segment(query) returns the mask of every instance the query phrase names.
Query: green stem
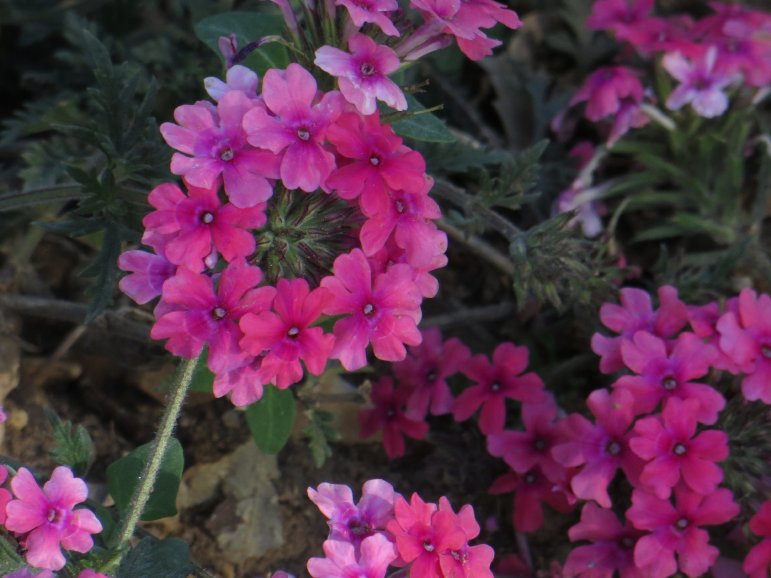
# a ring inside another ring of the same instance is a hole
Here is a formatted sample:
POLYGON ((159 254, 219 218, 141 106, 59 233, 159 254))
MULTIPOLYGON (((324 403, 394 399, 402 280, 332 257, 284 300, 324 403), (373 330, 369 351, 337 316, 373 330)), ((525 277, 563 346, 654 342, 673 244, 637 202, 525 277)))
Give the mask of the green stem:
POLYGON ((197 357, 183 362, 178 371, 172 386, 168 403, 157 432, 144 469, 140 477, 140 481, 134 491, 129 507, 119 534, 117 549, 122 550, 127 546, 141 517, 154 486, 164 457, 169 445, 177 419, 194 375, 199 358, 197 357))

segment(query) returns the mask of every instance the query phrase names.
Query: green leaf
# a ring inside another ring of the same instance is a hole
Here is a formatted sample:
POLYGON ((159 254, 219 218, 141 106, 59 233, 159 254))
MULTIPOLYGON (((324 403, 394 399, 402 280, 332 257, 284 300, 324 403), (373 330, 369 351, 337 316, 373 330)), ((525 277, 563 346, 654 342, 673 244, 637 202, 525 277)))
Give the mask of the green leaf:
POLYGON ((318 469, 322 467, 325 462, 332 454, 332 450, 328 442, 340 440, 341 436, 339 432, 331 427, 330 423, 333 419, 333 415, 327 411, 319 410, 309 410, 306 414, 309 419, 309 424, 303 428, 303 434, 308 438, 308 445, 311 452, 314 463, 318 469))
MULTIPOLYGON (((236 34, 239 49, 243 49, 248 44, 269 35, 274 35, 283 28, 284 24, 281 16, 277 14, 267 13, 233 11, 205 18, 197 23, 194 28, 196 36, 221 57, 218 45, 219 37, 236 34)), ((254 69, 261 77, 269 68, 286 68, 289 62, 288 54, 284 47, 276 43, 271 43, 254 50, 242 64, 254 69)))
POLYGON ((278 453, 285 444, 291 433, 295 416, 295 401, 291 390, 280 390, 273 386, 267 385, 261 399, 248 407, 245 413, 247 422, 253 438, 259 449, 266 453, 273 454, 278 453))
POLYGON ((204 393, 213 393, 213 388, 214 374, 208 369, 207 362, 208 353, 206 350, 200 355, 190 387, 191 391, 194 391, 204 393))
POLYGON ((105 310, 112 302, 118 275, 118 258, 121 252, 121 235, 119 226, 111 226, 105 228, 101 247, 93 262, 79 274, 83 277, 94 277, 94 284, 86 290, 86 294, 91 298, 89 304, 85 323, 89 323, 105 310))
MULTIPOLYGON (((153 520, 176 515, 176 498, 184 466, 184 457, 181 445, 176 438, 171 438, 170 443, 163 460, 155 486, 141 517, 142 521, 153 520)), ((143 471, 153 442, 149 442, 135 449, 131 453, 107 467, 107 480, 108 488, 121 515, 125 515, 136 486, 143 471)), ((145 574, 150 576, 155 574, 145 574)))
POLYGON ((6 194, 0 196, 0 212, 14 210, 44 204, 59 202, 63 202, 84 197, 82 187, 77 184, 72 185, 58 185, 14 193, 6 194))
POLYGON ((394 131, 401 136, 419 141, 445 143, 450 143, 456 140, 443 121, 433 114, 429 112, 421 112, 427 109, 416 99, 412 95, 407 95, 408 111, 405 118, 401 118, 392 122, 391 125, 394 131))
POLYGON ((93 443, 86 429, 80 425, 76 427, 69 421, 62 421, 55 412, 50 409, 46 408, 45 413, 53 429, 54 447, 50 451, 51 458, 58 464, 69 466, 78 477, 84 478, 93 460, 93 443))
POLYGON ((184 541, 176 538, 167 538, 163 540, 158 540, 153 537, 144 537, 137 546, 130 551, 123 560, 118 570, 116 578, 147 578, 151 577, 166 578, 187 578, 193 567, 190 557, 189 547, 184 541))

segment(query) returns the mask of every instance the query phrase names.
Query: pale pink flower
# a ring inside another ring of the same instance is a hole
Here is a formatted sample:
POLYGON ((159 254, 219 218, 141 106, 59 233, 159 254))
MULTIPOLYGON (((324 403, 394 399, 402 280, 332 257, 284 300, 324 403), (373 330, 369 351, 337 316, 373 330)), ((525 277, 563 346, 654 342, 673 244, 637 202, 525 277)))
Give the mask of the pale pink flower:
POLYGON ((250 99, 257 99, 257 89, 259 81, 258 75, 250 69, 241 65, 234 65, 227 70, 225 82, 215 77, 208 77, 204 79, 204 85, 207 92, 212 99, 217 102, 229 91, 236 90, 241 92, 250 99))
POLYGON ((394 11, 399 8, 397 0, 335 0, 335 4, 346 8, 355 26, 360 28, 367 23, 371 23, 380 28, 384 34, 391 36, 399 36, 399 32, 391 21, 391 19, 386 13, 394 11))
POLYGON ((383 534, 378 533, 363 540, 357 557, 354 545, 348 542, 336 540, 328 540, 324 542, 323 547, 326 558, 311 558, 307 564, 308 573, 314 578, 384 578, 389 565, 397 556, 394 544, 383 534))
POLYGON ((315 64, 324 71, 337 78, 340 91, 345 99, 356 107, 362 115, 370 115, 376 111, 376 100, 380 100, 392 108, 400 111, 408 109, 406 98, 396 83, 386 76, 396 71, 400 65, 399 58, 391 48, 378 44, 368 36, 357 33, 349 38, 348 43, 350 54, 331 46, 323 46, 316 51, 315 64))
POLYGON ((327 127, 341 114, 342 106, 340 93, 333 91, 318 98, 316 81, 310 73, 298 64, 292 63, 284 70, 270 69, 264 76, 262 94, 266 108, 254 107, 244 115, 243 124, 249 143, 256 147, 268 150, 280 156, 280 177, 286 188, 291 190, 299 188, 306 192, 313 192, 321 186, 335 167, 334 155, 323 147, 327 127))
POLYGON ((718 71, 715 67, 717 56, 717 47, 711 46, 701 59, 691 61, 679 53, 666 54, 662 61, 663 67, 681 84, 674 89, 666 101, 666 106, 672 110, 678 110, 689 102, 696 113, 704 118, 712 118, 722 115, 728 107, 729 101, 723 90, 730 85, 737 81, 737 75, 718 71))
POLYGON ((41 490, 32 474, 24 467, 20 468, 12 480, 11 485, 15 498, 6 507, 7 520, 4 527, 12 532, 26 535, 26 560, 31 566, 57 571, 65 566, 65 560, 61 548, 82 553, 88 552, 94 545, 91 535, 102 531, 101 523, 89 509, 74 509, 75 505, 84 502, 89 494, 85 481, 74 477, 70 469, 60 465, 55 470, 41 490))
POLYGON ((217 369, 213 383, 213 395, 218 398, 226 395, 230 395, 230 401, 237 407, 245 407, 257 401, 262 397, 264 389, 263 375, 261 371, 261 357, 246 356, 237 358, 237 362, 225 369, 217 369))
POLYGON ((260 106, 240 90, 230 90, 223 95, 215 109, 208 103, 179 106, 175 112, 175 119, 180 124, 167 123, 161 124, 161 132, 168 145, 179 151, 172 156, 171 173, 183 176, 190 186, 203 189, 216 188, 221 174, 225 191, 233 205, 243 208, 254 206, 272 197, 273 187, 269 179, 278 178, 278 160, 274 155, 256 149, 248 144, 242 124, 242 120, 247 111, 260 106))

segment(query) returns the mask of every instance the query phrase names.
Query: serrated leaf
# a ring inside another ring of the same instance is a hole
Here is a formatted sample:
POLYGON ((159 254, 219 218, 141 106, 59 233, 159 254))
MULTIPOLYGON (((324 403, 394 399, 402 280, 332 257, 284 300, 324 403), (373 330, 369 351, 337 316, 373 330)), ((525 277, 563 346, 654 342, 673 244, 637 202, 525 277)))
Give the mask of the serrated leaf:
POLYGON ((50 452, 50 456, 57 464, 69 466, 77 476, 83 478, 87 473, 93 460, 93 443, 86 429, 80 425, 75 426, 69 421, 62 421, 57 414, 51 410, 46 408, 45 413, 53 429, 54 445, 50 452))
MULTIPOLYGON (((148 521, 176 515, 176 498, 184 466, 184 457, 181 445, 176 438, 171 438, 169 445, 165 454, 155 486, 142 515, 140 519, 148 521)), ((107 471, 107 482, 110 493, 121 515, 125 515, 134 491, 145 466, 153 441, 135 449, 131 453, 108 466, 107 471)))
MULTIPOLYGON (((196 36, 221 57, 218 45, 219 37, 236 34, 239 49, 243 48, 248 44, 269 35, 274 35, 283 28, 284 24, 282 17, 277 14, 233 11, 208 17, 195 24, 194 29, 196 36)), ((271 43, 254 50, 242 64, 254 69, 261 77, 270 68, 285 69, 289 62, 288 54, 284 47, 275 43, 271 43)))
POLYGON ((168 538, 161 540, 151 537, 145 537, 124 558, 118 570, 116 578, 187 578, 193 566, 190 557, 189 547, 184 541, 176 538, 168 538))
POLYGON ((93 262, 79 274, 83 277, 94 277, 94 284, 85 291, 90 298, 85 323, 90 323, 112 303, 113 295, 119 272, 117 263, 121 250, 121 235, 118 226, 110 226, 105 228, 101 247, 93 262))
POLYGON ((429 112, 421 112, 427 109, 416 99, 411 95, 406 95, 408 106, 408 117, 393 121, 391 126, 395 132, 401 136, 419 141, 442 143, 450 143, 456 140, 443 121, 433 114, 429 112))
POLYGON ((309 424, 303 428, 303 434, 306 436, 313 460, 317 468, 322 467, 325 462, 333 453, 328 441, 336 441, 340 439, 340 433, 329 425, 333 418, 331 413, 321 410, 311 410, 305 413, 309 419, 309 424))
POLYGON ((295 401, 291 390, 280 390, 271 385, 266 385, 261 399, 248 407, 245 412, 246 420, 254 440, 259 449, 266 453, 273 454, 278 453, 285 444, 291 433, 295 416, 295 401))

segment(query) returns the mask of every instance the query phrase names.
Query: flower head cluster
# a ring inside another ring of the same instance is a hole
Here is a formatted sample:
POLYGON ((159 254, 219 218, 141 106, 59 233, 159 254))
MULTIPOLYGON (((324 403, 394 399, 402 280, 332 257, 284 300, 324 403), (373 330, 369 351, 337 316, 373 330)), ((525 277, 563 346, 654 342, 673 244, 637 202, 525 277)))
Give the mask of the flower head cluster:
POLYGON ((347 486, 323 483, 316 489, 308 488, 309 496, 329 520, 330 534, 323 547, 325 557, 308 560, 308 571, 313 578, 383 578, 389 566, 408 567, 407 573, 412 578, 492 578, 490 567, 493 557, 493 549, 486 545, 470 545, 469 541, 479 536, 480 529, 470 505, 464 506, 458 513, 454 512, 448 500, 442 496, 439 505, 425 502, 415 493, 409 502, 395 492, 390 484, 382 480, 370 480, 364 484, 362 498, 355 505, 351 491, 347 486))
MULTIPOLYGON (((182 176, 185 188, 167 182, 150 192, 150 204, 156 209, 145 217, 144 242, 154 252, 130 251, 121 256, 119 265, 130 274, 121 281, 121 288, 141 304, 160 296, 151 334, 176 355, 190 358, 208 350, 208 366, 215 374, 214 395, 229 395, 236 405, 246 405, 260 398, 265 383, 285 388, 301 379, 305 371, 320 375, 330 358, 339 359, 346 369, 355 370, 367 364, 366 347, 371 344, 375 357, 389 361, 405 359, 405 345, 420 344, 421 299, 436 294, 436 282, 429 272, 445 264, 446 239, 433 222, 441 213, 428 195, 432 182, 425 174, 425 163, 418 153, 409 149, 369 105, 365 115, 348 104, 338 91, 320 92, 311 73, 295 63, 284 70, 268 70, 258 94, 258 77, 244 69, 228 75, 227 81, 206 80, 217 105, 205 101, 177 108, 174 123, 163 124, 162 135, 175 150, 171 171, 182 176), (324 315, 340 316, 330 334, 317 325, 324 315)), ((360 35, 351 39, 352 47, 371 47, 372 41, 360 35)))

